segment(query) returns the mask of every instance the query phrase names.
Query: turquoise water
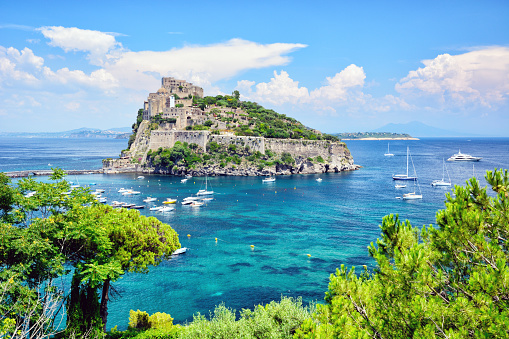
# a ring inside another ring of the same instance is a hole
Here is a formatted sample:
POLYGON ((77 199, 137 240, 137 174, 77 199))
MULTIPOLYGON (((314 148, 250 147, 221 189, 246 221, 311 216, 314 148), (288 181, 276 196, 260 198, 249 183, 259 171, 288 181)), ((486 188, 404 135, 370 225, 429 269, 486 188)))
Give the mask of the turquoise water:
MULTIPOLYGON (((373 268, 373 262, 367 254, 367 246, 379 237, 379 226, 383 216, 394 212, 418 226, 434 223, 436 211, 444 207, 445 193, 451 189, 430 187, 431 181, 442 177, 442 158, 447 158, 458 151, 484 158, 478 163, 447 163, 452 182, 461 185, 474 173, 484 185, 483 172, 496 168, 509 168, 509 139, 455 139, 426 139, 415 141, 391 141, 390 148, 395 157, 384 157, 388 142, 376 141, 351 141, 347 142, 357 164, 364 166, 360 171, 314 175, 278 176, 276 183, 262 183, 261 177, 209 177, 209 184, 215 192, 214 200, 199 208, 177 204, 175 211, 164 213, 141 210, 142 214, 155 216, 169 224, 179 233, 182 246, 190 248, 186 254, 166 261, 146 274, 127 274, 112 285, 119 293, 110 304, 108 327, 126 328, 130 309, 170 313, 177 324, 190 320, 196 312, 207 314, 221 303, 238 310, 280 299, 281 295, 303 297, 304 302, 321 301, 327 288, 329 276, 342 264, 349 266, 366 264, 373 268), (408 190, 395 190, 391 175, 406 172, 406 149, 409 145, 424 199, 417 201, 404 201, 396 198, 408 190), (315 181, 319 176, 323 182, 315 181)), ((91 188, 103 188, 109 202, 116 200, 142 204, 142 199, 151 196, 158 198, 157 205, 167 198, 181 199, 197 192, 203 184, 205 178, 193 178, 183 185, 178 178, 152 175, 138 181, 135 174, 89 175, 76 177, 82 185, 97 183, 91 188), (117 192, 122 187, 135 189, 143 193, 138 196, 126 197, 117 192)))

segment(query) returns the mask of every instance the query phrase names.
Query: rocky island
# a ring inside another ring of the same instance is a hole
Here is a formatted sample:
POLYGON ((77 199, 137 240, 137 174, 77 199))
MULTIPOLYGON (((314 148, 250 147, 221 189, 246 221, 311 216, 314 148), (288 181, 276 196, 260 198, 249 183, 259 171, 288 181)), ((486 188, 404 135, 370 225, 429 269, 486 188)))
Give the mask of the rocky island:
POLYGON ((103 159, 103 168, 105 173, 127 172, 131 171, 175 175, 229 175, 244 176, 319 173, 347 171, 358 169, 346 145, 336 137, 309 128, 292 118, 248 101, 240 101, 240 93, 236 90, 231 95, 211 97, 203 97, 203 89, 184 80, 165 77, 162 81, 162 87, 155 93, 150 93, 144 104, 144 108, 139 110, 136 122, 133 126, 133 133, 128 143, 128 149, 124 150, 119 159, 103 159))

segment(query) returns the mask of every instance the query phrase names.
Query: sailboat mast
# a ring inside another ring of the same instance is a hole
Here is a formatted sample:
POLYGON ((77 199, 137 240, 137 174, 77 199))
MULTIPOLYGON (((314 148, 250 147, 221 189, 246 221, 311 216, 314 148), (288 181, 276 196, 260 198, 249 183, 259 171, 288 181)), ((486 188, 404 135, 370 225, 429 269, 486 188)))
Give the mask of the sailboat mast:
POLYGON ((406 175, 408 179, 408 175, 409 161, 408 163, 409 157, 409 149, 407 146, 407 162, 406 175))

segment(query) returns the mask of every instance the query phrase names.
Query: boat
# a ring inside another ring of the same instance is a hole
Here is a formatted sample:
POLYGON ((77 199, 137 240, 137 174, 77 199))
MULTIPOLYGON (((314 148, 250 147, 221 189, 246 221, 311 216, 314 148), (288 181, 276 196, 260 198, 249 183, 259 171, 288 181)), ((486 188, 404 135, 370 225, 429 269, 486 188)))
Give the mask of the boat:
POLYGON ((262 181, 263 183, 274 182, 276 181, 276 178, 274 177, 266 177, 268 178, 264 178, 262 181))
POLYGON ((203 201, 210 201, 214 199, 215 198, 210 197, 201 199, 203 201))
POLYGON ((187 252, 187 248, 185 247, 178 249, 171 254, 174 255, 178 255, 183 254, 187 252))
POLYGON ((174 207, 166 206, 165 206, 161 208, 160 207, 159 212, 167 212, 175 209, 174 207))
POLYGON ((96 200, 101 203, 105 203, 107 202, 107 198, 105 197, 101 197, 97 199, 96 200))
POLYGON ((137 179, 143 179, 146 177, 142 176, 138 176, 137 179))
POLYGON ((95 192, 99 193, 103 193, 106 191, 103 189, 96 189, 95 192))
POLYGON ((155 206, 153 207, 152 207, 148 210, 153 211, 157 211, 163 208, 163 206, 155 206))
POLYGON ((215 193, 213 191, 209 191, 208 188, 207 184, 208 180, 206 179, 208 178, 206 175, 205 182, 205 189, 202 189, 197 192, 197 194, 198 196, 203 195, 211 195, 215 193))
POLYGON ((317 178, 316 180, 317 182, 321 182, 323 180, 321 178, 317 178))
POLYGON ((130 207, 132 209, 143 209, 146 207, 143 205, 135 205, 130 207))
POLYGON ((116 192, 121 193, 127 192, 130 190, 127 189, 121 188, 116 192))
MULTIPOLYGON (((35 191, 31 191, 29 192, 25 195, 24 196, 24 197, 29 198, 34 196, 37 192, 35 191)), ((64 194, 63 192, 62 194, 64 194)))
POLYGON ((177 199, 175 199, 167 198, 166 201, 163 202, 163 204, 173 204, 177 202, 177 199))
POLYGON ((194 201, 202 199, 199 197, 190 196, 192 197, 188 197, 184 198, 181 204, 184 205, 189 205, 194 201))
POLYGON ((122 195, 136 195, 142 193, 139 191, 128 190, 124 192, 123 191, 122 195))
POLYGON ((158 200, 156 199, 158 198, 148 197, 142 201, 145 202, 150 202, 158 200))
POLYGON ((387 153, 384 154, 384 156, 394 156, 394 154, 390 153, 389 148, 389 142, 388 144, 388 149, 387 153))
POLYGON ((397 184, 396 183, 395 188, 406 188, 406 185, 397 184))
POLYGON ((193 178, 192 177, 192 175, 189 174, 184 177, 187 179, 193 178))
MULTIPOLYGON (((414 170, 414 176, 410 176, 408 175, 409 163, 409 158, 410 156, 409 149, 407 146, 407 159, 406 174, 396 174, 392 176, 393 180, 413 180, 413 181, 417 180, 417 176, 415 174, 415 167, 414 170)), ((412 166, 413 164, 413 159, 412 161, 412 166)))
POLYGON ((133 206, 135 206, 135 204, 127 203, 125 203, 120 206, 124 208, 129 208, 133 206))
POLYGON ((402 199, 407 200, 413 200, 422 199, 422 194, 417 194, 414 192, 409 193, 403 194, 403 195, 402 199))
POLYGON ((457 154, 455 154, 449 158, 448 159, 447 161, 479 161, 483 158, 479 157, 475 157, 467 154, 460 153, 460 149, 457 154))
POLYGON ((193 201, 191 204, 192 207, 198 207, 204 205, 204 203, 199 201, 193 201))
POLYGON ((182 180, 181 178, 181 183, 186 183, 188 179, 187 178, 183 178, 182 180))
POLYGON ((451 186, 451 182, 450 177, 445 164, 445 160, 443 160, 443 175, 441 180, 435 180, 430 184, 433 186, 451 186), (447 171, 448 176, 449 180, 447 183, 445 180, 445 171, 447 171))

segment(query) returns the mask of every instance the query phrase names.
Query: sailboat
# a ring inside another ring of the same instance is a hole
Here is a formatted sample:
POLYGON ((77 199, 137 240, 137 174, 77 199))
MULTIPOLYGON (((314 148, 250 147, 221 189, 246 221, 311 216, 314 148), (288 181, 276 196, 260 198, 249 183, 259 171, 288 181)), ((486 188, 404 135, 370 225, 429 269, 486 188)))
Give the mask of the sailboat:
MULTIPOLYGON (((407 161, 406 174, 396 174, 392 176, 393 180, 417 180, 417 176, 410 176, 408 175, 409 163, 409 158, 410 156, 409 149, 407 146, 407 161)), ((415 173, 415 167, 414 169, 414 175, 415 173)), ((413 166, 413 162, 412 160, 412 164, 413 166)))
POLYGON ((389 146, 389 142, 388 144, 388 149, 387 153, 384 154, 384 156, 394 156, 394 154, 390 153, 389 146))
POLYGON ((208 178, 206 175, 205 184, 205 189, 202 189, 197 192, 197 196, 204 195, 211 195, 215 193, 212 191, 208 191, 207 182, 207 178, 208 178))
POLYGON ((445 165, 445 161, 443 158, 443 175, 441 180, 435 180, 430 184, 433 186, 451 186, 451 182, 450 177, 448 171, 447 172, 449 180, 447 183, 445 180, 445 172, 447 169, 445 165))

